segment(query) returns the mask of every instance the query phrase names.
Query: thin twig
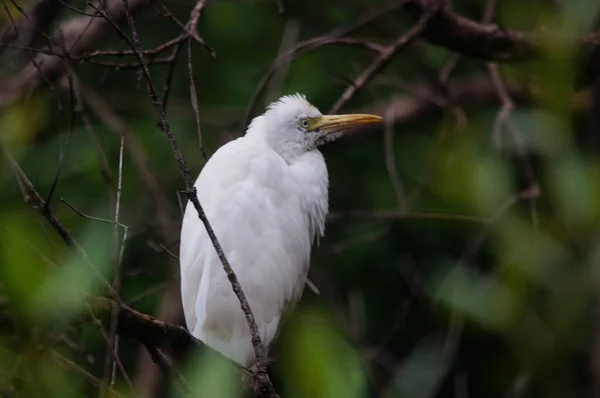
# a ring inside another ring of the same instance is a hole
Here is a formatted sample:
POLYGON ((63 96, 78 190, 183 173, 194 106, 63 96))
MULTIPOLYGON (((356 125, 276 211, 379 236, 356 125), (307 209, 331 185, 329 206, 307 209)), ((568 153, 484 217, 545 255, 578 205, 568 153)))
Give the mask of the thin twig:
POLYGON ((202 155, 205 161, 208 159, 204 149, 201 131, 201 127, 199 111, 196 89, 193 74, 192 58, 191 47, 191 39, 188 42, 188 73, 190 85, 189 88, 190 92, 190 96, 191 102, 195 117, 197 129, 198 141, 199 148, 202 155))
POLYGON ((200 219, 203 223, 235 293, 240 302, 241 307, 246 317, 252 336, 252 342, 257 360, 258 369, 255 375, 255 379, 259 384, 260 391, 263 395, 273 397, 277 396, 267 374, 267 360, 264 346, 260 337, 255 319, 244 293, 234 272, 230 265, 198 199, 196 191, 192 181, 187 163, 178 147, 163 107, 151 77, 146 60, 143 54, 139 36, 129 8, 129 0, 123 0, 124 9, 131 32, 133 41, 132 46, 136 53, 136 57, 141 64, 143 73, 151 99, 159 116, 163 132, 166 134, 179 167, 180 172, 184 180, 186 189, 186 196, 195 208, 200 219))
MULTIPOLYGON (((64 148, 61 147, 59 154, 59 162, 50 188, 44 203, 44 207, 49 207, 55 190, 56 189, 65 160, 65 158, 69 150, 74 127, 75 117, 75 112, 73 111, 70 118, 69 129, 67 136, 67 140, 64 148)), ((73 89, 73 83, 72 76, 69 72, 67 76, 69 97, 71 104, 71 109, 73 109, 76 101, 73 89)), ((62 120, 62 103, 58 102, 60 116, 59 120, 62 120)))
POLYGON ((190 18, 184 29, 192 38, 203 45, 211 55, 211 56, 215 57, 216 53, 214 49, 207 45, 200 37, 197 32, 199 20, 201 15, 202 10, 208 1, 209 0, 198 0, 190 13, 190 18))
MULTIPOLYGON (((109 292, 113 297, 117 297, 111 284, 105 279, 80 245, 74 239, 70 233, 52 212, 50 206, 46 206, 44 200, 24 173, 18 164, 6 148, 2 148, 5 156, 11 165, 13 171, 19 182, 20 187, 22 188, 25 202, 29 204, 41 214, 57 232, 68 247, 78 253, 91 270, 97 275, 99 279, 107 288, 109 292)), ((104 327, 87 302, 84 305, 92 319, 99 328, 103 338, 108 342, 108 337, 105 332, 104 327)), ((132 384, 120 360, 116 357, 116 362, 123 374, 131 390, 135 394, 132 384)))
POLYGON ((515 121, 511 116, 514 104, 509 94, 505 84, 500 76, 496 63, 487 63, 487 66, 490 78, 495 88, 502 105, 497 115, 492 131, 493 136, 496 140, 496 144, 499 145, 499 136, 503 125, 506 126, 514 145, 515 150, 521 162, 528 187, 532 193, 528 198, 532 223, 536 228, 538 224, 537 209, 537 201, 541 195, 541 189, 536 177, 532 166, 528 158, 524 140, 515 121))
MULTIPOLYGON (((53 350, 50 353, 51 358, 57 362, 60 365, 71 371, 76 373, 85 379, 89 382, 96 387, 101 388, 104 384, 102 380, 99 379, 77 364, 61 354, 53 350)), ((113 388, 109 388, 108 391, 111 397, 120 398, 125 398, 126 396, 120 393, 113 388)))
MULTIPOLYGON (((164 105, 165 110, 167 109, 169 96, 170 94, 172 81, 174 76, 175 68, 177 63, 177 59, 181 49, 181 44, 179 44, 173 48, 171 54, 167 59, 169 60, 168 65, 168 71, 164 86, 163 87, 163 96, 162 101, 164 105)), ((157 120, 157 127, 160 127, 160 120, 157 120)))
POLYGON ((46 206, 44 200, 24 173, 11 154, 4 150, 5 155, 11 165, 15 174, 24 190, 26 202, 41 213, 41 214, 57 232, 68 247, 78 252, 88 265, 112 294, 114 289, 103 276, 89 258, 83 249, 74 239, 71 234, 62 224, 58 218, 54 215, 49 206, 46 206))
POLYGON ((290 62, 297 57, 324 46, 331 45, 347 45, 363 47, 375 52, 379 53, 382 47, 372 42, 340 37, 365 25, 383 15, 403 5, 407 0, 393 0, 380 7, 370 9, 348 25, 337 27, 321 36, 298 43, 295 47, 278 57, 270 66, 267 72, 259 82, 253 94, 243 122, 245 127, 250 123, 252 116, 260 98, 268 86, 277 69, 285 63, 290 62))
POLYGON ((435 2, 432 6, 425 11, 415 25, 404 34, 397 38, 392 44, 380 51, 379 55, 347 88, 337 101, 332 107, 329 113, 335 114, 383 69, 390 63, 394 56, 420 36, 427 27, 431 19, 439 7, 438 2, 435 2))
POLYGON ((79 114, 81 120, 86 130, 96 152, 101 173, 101 175, 108 189, 111 198, 111 202, 115 203, 116 195, 113 186, 113 177, 107 161, 106 156, 99 139, 98 136, 93 127, 89 116, 85 110, 82 97, 80 80, 74 74, 72 70, 73 80, 73 87, 76 101, 74 111, 79 114))
MULTIPOLYGON (((115 258, 116 270, 115 279, 112 286, 115 292, 113 296, 115 300, 115 304, 111 317, 109 333, 107 337, 107 351, 105 359, 104 379, 103 388, 98 396, 103 397, 107 396, 107 388, 114 386, 116 371, 116 365, 118 365, 131 386, 129 379, 117 356, 118 348, 118 338, 117 334, 118 324, 118 313, 121 302, 120 294, 121 286, 121 266, 125 245, 128 235, 128 227, 118 221, 119 207, 116 202, 115 213, 115 219, 111 220, 87 215, 78 210, 65 199, 61 197, 61 201, 65 204, 78 215, 84 218, 105 223, 113 224, 115 229, 115 250, 116 254, 115 258), (119 242, 118 228, 123 228, 123 237, 121 242, 119 242)), ((121 187, 119 183, 117 193, 117 197, 120 202, 120 193, 121 187)), ((120 161, 120 169, 122 169, 122 158, 120 161)), ((119 176, 123 172, 119 170, 119 176)))
MULTIPOLYGON (((79 210, 64 198, 60 198, 61 202, 63 203, 73 211, 79 216, 93 221, 97 221, 110 224, 115 224, 115 221, 113 220, 103 218, 92 216, 89 215, 84 213, 79 210)), ((128 227, 127 226, 120 223, 117 223, 121 228, 125 229, 128 227)))
POLYGON ((107 352, 105 360, 105 380, 110 386, 114 386, 116 378, 116 370, 115 359, 118 354, 119 339, 117 334, 118 324, 118 315, 121 303, 122 275, 122 261, 127 235, 127 229, 124 230, 122 241, 119 238, 119 221, 121 201, 123 170, 123 159, 125 136, 121 134, 120 139, 119 159, 117 185, 114 217, 115 259, 115 274, 113 284, 114 289, 116 293, 115 302, 111 316, 107 352))

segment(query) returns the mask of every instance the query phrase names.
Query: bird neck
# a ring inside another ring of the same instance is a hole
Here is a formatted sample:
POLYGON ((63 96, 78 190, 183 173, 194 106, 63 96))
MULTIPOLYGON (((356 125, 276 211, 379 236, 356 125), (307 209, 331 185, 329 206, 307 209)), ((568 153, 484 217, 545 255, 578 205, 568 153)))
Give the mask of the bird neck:
POLYGON ((303 143, 286 139, 285 135, 281 132, 274 133, 266 123, 264 115, 255 118, 249 126, 246 133, 246 137, 256 140, 262 140, 285 160, 288 165, 290 165, 301 155, 307 151, 303 143))

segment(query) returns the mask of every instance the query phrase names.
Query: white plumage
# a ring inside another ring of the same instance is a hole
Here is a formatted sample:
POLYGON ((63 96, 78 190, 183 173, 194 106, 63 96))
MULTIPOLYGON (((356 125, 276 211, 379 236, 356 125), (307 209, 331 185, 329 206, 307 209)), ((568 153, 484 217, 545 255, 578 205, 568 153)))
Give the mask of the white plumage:
MULTIPOLYGON (((307 277, 312 242, 323 235, 328 208, 328 175, 324 158, 316 147, 335 138, 351 127, 381 121, 379 117, 368 115, 324 116, 301 95, 283 97, 269 106, 266 113, 252 120, 245 136, 225 144, 209 159, 195 183, 199 199, 229 262, 235 272, 256 320, 261 339, 267 349, 274 340, 282 322, 300 299, 307 277)), ((215 250, 193 205, 188 203, 183 220, 180 243, 181 294, 186 323, 191 333, 206 344, 243 366, 248 367, 254 363, 255 357, 247 321, 215 250)))

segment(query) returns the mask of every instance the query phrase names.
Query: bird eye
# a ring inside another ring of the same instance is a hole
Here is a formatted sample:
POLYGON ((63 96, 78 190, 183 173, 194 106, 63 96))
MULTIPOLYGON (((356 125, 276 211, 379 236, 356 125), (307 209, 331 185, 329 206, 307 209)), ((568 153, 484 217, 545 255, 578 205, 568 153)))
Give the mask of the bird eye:
POLYGON ((308 119, 303 119, 301 122, 301 126, 304 128, 308 128, 310 123, 309 123, 308 119))

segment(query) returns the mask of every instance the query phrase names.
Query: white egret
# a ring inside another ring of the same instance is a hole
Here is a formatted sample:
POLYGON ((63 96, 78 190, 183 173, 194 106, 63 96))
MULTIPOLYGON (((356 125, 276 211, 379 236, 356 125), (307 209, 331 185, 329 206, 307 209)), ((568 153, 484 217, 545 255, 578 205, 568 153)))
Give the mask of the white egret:
MULTIPOLYGON (((317 148, 322 144, 334 140, 351 128, 381 122, 381 117, 363 114, 324 116, 300 94, 283 97, 269 105, 265 113, 253 119, 244 136, 228 143, 217 150, 204 167, 195 183, 199 199, 229 262, 237 277, 255 318, 260 336, 266 348, 273 342, 282 323, 300 299, 307 278, 312 243, 323 235, 328 208, 328 174, 324 158, 317 148)), ((247 321, 215 250, 193 205, 187 203, 180 238, 181 297, 187 326, 191 333, 207 345, 246 368, 254 365, 255 357, 247 321)))

